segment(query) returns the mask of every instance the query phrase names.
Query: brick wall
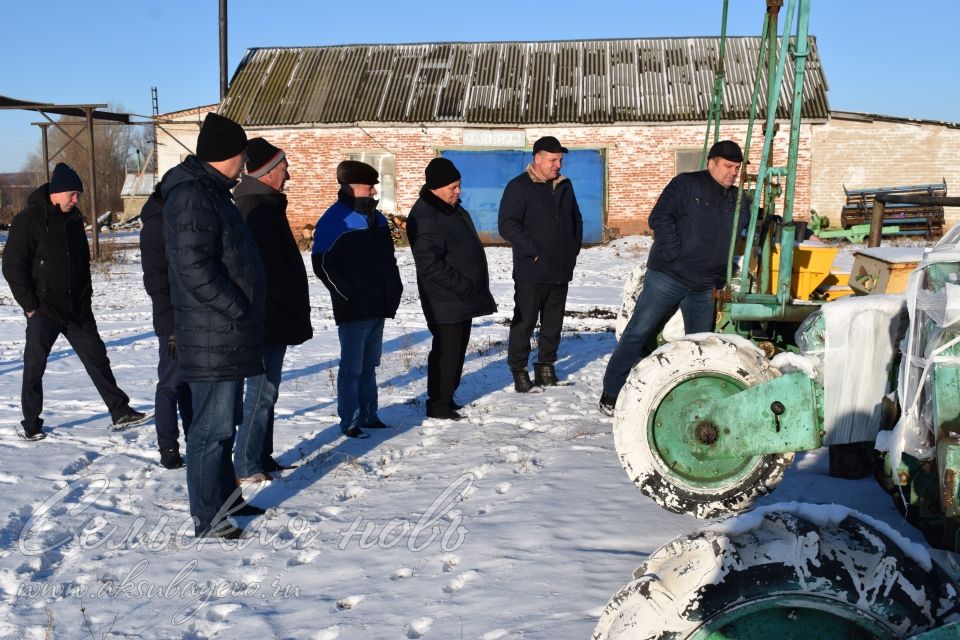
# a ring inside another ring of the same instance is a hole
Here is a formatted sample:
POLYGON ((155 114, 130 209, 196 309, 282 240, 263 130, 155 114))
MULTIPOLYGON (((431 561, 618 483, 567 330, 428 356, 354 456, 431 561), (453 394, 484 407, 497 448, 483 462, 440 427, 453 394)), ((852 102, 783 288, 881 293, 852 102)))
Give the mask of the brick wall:
MULTIPOLYGON (((929 122, 894 122, 882 120, 848 119, 833 117, 826 125, 815 127, 812 144, 813 155, 811 205, 819 214, 828 216, 833 226, 839 226, 841 210, 845 200, 844 188, 864 188, 935 183, 946 179, 949 195, 960 194, 960 129, 929 122)), ((960 210, 947 208, 947 224, 956 223, 960 210)))
MULTIPOLYGON (((396 196, 399 213, 406 214, 415 202, 422 183, 424 166, 441 150, 462 148, 463 129, 459 127, 366 126, 362 128, 248 128, 248 137, 262 136, 285 150, 291 164, 291 178, 286 187, 289 200, 288 215, 295 232, 315 220, 336 198, 335 167, 350 152, 366 151, 371 152, 388 151, 396 157, 396 196)), ((616 126, 597 127, 581 126, 532 128, 525 130, 528 147, 542 135, 555 135, 566 146, 573 148, 597 148, 605 151, 607 174, 606 225, 625 235, 648 232, 646 220, 662 189, 675 173, 675 149, 700 149, 703 143, 704 124, 695 123, 675 125, 616 126)), ((809 209, 811 125, 802 125, 795 213, 804 218, 809 209)), ((774 165, 785 165, 789 126, 785 123, 777 137, 774 149, 774 165)), ((743 141, 746 126, 736 124, 722 127, 721 136, 743 141)), ((761 151, 760 143, 754 143, 750 158, 758 165, 761 151)), ((762 137, 755 128, 754 141, 762 137)))
POLYGON ((162 127, 155 128, 157 143, 157 161, 158 175, 162 176, 166 171, 180 163, 182 159, 195 151, 200 125, 208 112, 217 110, 218 105, 213 104, 177 112, 161 114, 160 118, 162 127))

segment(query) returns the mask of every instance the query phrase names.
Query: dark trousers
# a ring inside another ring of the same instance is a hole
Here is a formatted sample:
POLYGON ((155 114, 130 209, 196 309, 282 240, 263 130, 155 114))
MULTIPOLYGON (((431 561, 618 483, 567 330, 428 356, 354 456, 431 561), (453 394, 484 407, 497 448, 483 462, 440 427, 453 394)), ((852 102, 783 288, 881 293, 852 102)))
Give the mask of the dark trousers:
POLYGON ((30 424, 40 426, 44 423, 40 417, 43 401, 42 379, 50 352, 58 336, 62 334, 73 348, 107 407, 114 422, 129 408, 129 398, 117 385, 111 370, 105 346, 99 334, 95 320, 92 316, 80 322, 71 320, 61 324, 45 316, 38 309, 27 321, 22 391, 23 426, 30 424))
POLYGON ((428 327, 433 337, 430 353, 428 357, 428 403, 427 407, 429 411, 450 409, 454 394, 460 384, 465 356, 471 332, 471 319, 459 323, 447 324, 428 323, 428 327))
POLYGON ((167 449, 179 449, 178 409, 183 425, 183 433, 186 438, 193 418, 193 410, 189 384, 181 380, 178 360, 175 352, 171 352, 168 335, 159 335, 160 349, 159 347, 158 379, 155 395, 155 420, 157 435, 158 448, 162 450, 167 449))
POLYGON ((537 284, 522 282, 515 282, 515 307, 509 334, 508 351, 508 364, 511 370, 524 370, 528 367, 529 355, 531 350, 530 339, 539 318, 540 324, 537 361, 544 363, 555 363, 557 359, 557 351, 560 340, 568 285, 537 284))

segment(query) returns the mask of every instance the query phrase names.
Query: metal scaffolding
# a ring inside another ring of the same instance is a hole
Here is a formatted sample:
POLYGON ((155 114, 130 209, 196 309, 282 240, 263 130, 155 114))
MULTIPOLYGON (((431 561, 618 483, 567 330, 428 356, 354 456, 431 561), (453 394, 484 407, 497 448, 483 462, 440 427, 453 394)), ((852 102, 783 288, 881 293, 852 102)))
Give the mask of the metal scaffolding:
POLYGON ((19 100, 0 95, 0 109, 9 110, 15 109, 39 112, 48 122, 35 124, 41 128, 42 153, 46 182, 50 179, 50 161, 54 159, 71 143, 84 148, 77 138, 85 131, 87 132, 87 148, 89 171, 88 182, 90 190, 91 206, 88 214, 93 231, 92 254, 94 260, 99 259, 99 231, 97 221, 98 206, 93 125, 94 120, 107 121, 128 125, 141 123, 131 123, 132 114, 118 113, 99 110, 107 104, 58 104, 19 100), (60 123, 52 119, 49 114, 63 115, 83 118, 85 122, 83 128, 73 135, 64 130, 60 123), (47 129, 52 125, 67 137, 67 143, 51 156, 49 152, 47 129))

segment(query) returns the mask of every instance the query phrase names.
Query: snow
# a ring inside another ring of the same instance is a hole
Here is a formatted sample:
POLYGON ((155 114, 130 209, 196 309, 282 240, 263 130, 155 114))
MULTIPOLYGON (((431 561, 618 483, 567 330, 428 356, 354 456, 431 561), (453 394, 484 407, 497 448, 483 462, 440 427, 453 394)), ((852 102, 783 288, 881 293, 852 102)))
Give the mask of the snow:
MULTIPOLYGON (((458 423, 424 419, 426 359, 431 341, 419 306, 410 250, 397 250, 406 289, 398 316, 386 325, 383 363, 378 373, 382 419, 395 427, 361 441, 342 439, 336 422, 335 391, 338 344, 328 294, 311 274, 314 339, 287 352, 276 424, 276 458, 299 465, 248 498, 269 510, 265 517, 240 519, 252 534, 241 542, 198 542, 191 536, 184 471, 160 468, 153 424, 118 433, 75 354, 62 338, 54 347, 44 379, 47 440, 31 443, 17 438, 25 322, 5 282, 0 283, 0 533, 0 637, 279 638, 588 638, 605 604, 649 554, 671 539, 706 523, 660 509, 631 485, 614 449, 610 421, 596 410, 605 363, 614 345, 613 328, 625 278, 649 250, 649 239, 627 239, 581 252, 567 310, 614 312, 567 317, 557 368, 566 385, 523 396, 513 393, 505 352, 512 297, 510 250, 490 247, 487 252, 498 313, 474 322, 459 399, 468 418, 458 423)), ((127 250, 117 263, 94 268, 94 310, 118 380, 139 409, 153 406, 157 347, 136 250, 127 250)), ((921 534, 901 521, 888 498, 872 480, 853 481, 828 478, 826 450, 800 454, 779 488, 759 505, 790 501, 843 503, 883 522, 916 544, 921 534)))

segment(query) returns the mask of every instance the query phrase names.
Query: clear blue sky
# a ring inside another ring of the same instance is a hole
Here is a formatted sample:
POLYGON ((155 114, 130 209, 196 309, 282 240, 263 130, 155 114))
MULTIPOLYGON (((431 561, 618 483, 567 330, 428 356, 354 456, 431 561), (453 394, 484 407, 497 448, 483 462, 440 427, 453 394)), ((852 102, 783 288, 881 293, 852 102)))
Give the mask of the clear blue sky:
MULTIPOLYGON (((218 101, 218 0, 16 0, 2 3, 0 33, 0 96, 59 103, 111 103, 137 114, 150 114, 150 86, 158 86, 160 112, 173 111, 218 101)), ((332 2, 325 0, 229 0, 229 72, 230 76, 247 48, 271 46, 310 46, 348 43, 581 39, 719 35, 722 0, 558 0, 548 3, 496 0, 473 2, 398 1, 332 2)), ((816 36, 830 89, 828 96, 832 109, 960 122, 960 84, 956 67, 957 26, 960 22, 960 0, 811 0, 811 33, 816 36)), ((29 153, 39 147, 38 113, 0 111, 0 172, 19 170, 29 153)), ((729 35, 760 35, 765 0, 730 0, 729 35)))

